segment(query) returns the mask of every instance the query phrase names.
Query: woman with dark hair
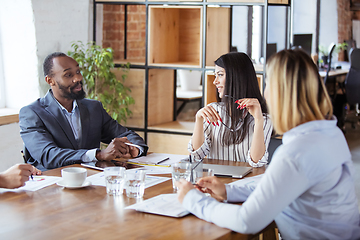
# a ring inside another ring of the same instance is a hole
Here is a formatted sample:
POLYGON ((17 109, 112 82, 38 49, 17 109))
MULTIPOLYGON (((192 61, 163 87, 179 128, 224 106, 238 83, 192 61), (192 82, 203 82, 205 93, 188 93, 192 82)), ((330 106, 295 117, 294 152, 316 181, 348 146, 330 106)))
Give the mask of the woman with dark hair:
POLYGON ((260 92, 255 71, 252 63, 249 57, 244 53, 235 52, 222 55, 215 62, 215 79, 213 83, 216 87, 222 102, 212 103, 199 110, 196 114, 196 119, 194 132, 188 146, 188 149, 194 159, 199 160, 207 156, 210 158, 246 162, 255 167, 260 167, 267 163, 268 154, 267 149, 270 139, 272 131, 272 124, 267 114, 266 104, 260 92))
POLYGON ((250 234, 258 233, 274 220, 283 239, 360 239, 360 218, 357 197, 355 192, 351 154, 342 131, 336 125, 336 120, 332 114, 332 104, 324 84, 319 75, 317 67, 309 56, 301 50, 282 50, 274 55, 267 63, 267 74, 265 96, 268 104, 270 115, 277 133, 283 134, 282 143, 274 153, 271 163, 257 184, 248 184, 241 186, 224 184, 217 177, 205 177, 200 179, 196 186, 200 191, 196 190, 192 184, 183 179, 176 183, 178 189, 178 198, 185 208, 198 217, 205 220, 241 233, 250 234), (220 202, 230 202, 245 202, 241 205, 220 202), (203 192, 210 193, 214 198, 207 197, 203 192))

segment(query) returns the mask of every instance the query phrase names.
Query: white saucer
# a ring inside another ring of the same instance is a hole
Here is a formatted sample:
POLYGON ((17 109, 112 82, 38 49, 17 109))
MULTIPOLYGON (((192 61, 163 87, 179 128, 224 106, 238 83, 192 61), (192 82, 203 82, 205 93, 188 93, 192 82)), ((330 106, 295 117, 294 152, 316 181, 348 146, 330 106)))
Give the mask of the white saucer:
POLYGON ((57 185, 65 188, 74 189, 83 188, 91 185, 92 183, 90 181, 86 181, 80 186, 68 186, 65 184, 64 184, 62 180, 56 183, 57 185))

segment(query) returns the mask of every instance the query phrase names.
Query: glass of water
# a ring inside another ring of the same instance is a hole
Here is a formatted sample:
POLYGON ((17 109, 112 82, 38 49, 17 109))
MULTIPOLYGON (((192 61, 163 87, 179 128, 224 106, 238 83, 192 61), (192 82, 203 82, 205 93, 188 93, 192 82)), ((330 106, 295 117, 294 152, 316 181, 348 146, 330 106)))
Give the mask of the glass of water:
POLYGON ((126 169, 123 167, 119 167, 113 166, 115 167, 108 167, 104 168, 104 172, 106 185, 106 190, 109 195, 114 195, 114 196, 123 194, 125 171, 126 169))
POLYGON ((174 191, 176 191, 179 189, 175 186, 175 182, 181 180, 179 179, 184 179, 188 181, 190 181, 191 173, 191 163, 187 162, 180 162, 172 165, 172 182, 174 191))
POLYGON ((209 169, 203 168, 205 169, 201 169, 201 171, 194 172, 195 174, 195 183, 197 183, 199 179, 205 177, 214 176, 214 171, 213 169, 209 169))
POLYGON ((127 171, 126 174, 126 180, 125 184, 126 192, 127 197, 132 198, 142 198, 144 194, 145 188, 145 182, 146 174, 145 170, 138 170, 134 171, 127 171))

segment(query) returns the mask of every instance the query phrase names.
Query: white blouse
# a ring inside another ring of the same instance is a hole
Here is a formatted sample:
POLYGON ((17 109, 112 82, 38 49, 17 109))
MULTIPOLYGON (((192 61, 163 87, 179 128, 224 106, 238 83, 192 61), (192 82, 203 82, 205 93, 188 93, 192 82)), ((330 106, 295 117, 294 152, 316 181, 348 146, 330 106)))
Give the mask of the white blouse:
MULTIPOLYGON (((263 125, 264 133, 264 137, 266 149, 265 153, 262 158, 256 163, 252 161, 250 155, 250 151, 255 122, 253 117, 251 116, 248 132, 244 139, 241 143, 228 145, 225 146, 221 144, 221 139, 225 131, 230 131, 222 124, 214 126, 204 121, 203 125, 205 141, 199 149, 194 150, 192 146, 192 137, 188 145, 188 149, 193 159, 198 160, 202 159, 207 156, 209 158, 215 159, 237 161, 244 162, 248 162, 251 166, 256 167, 260 167, 268 163, 268 153, 267 149, 269 144, 272 132, 273 127, 270 119, 268 115, 264 113, 264 127, 263 125)), ((226 116, 225 112, 225 108, 222 103, 210 103, 209 105, 213 107, 218 112, 220 116, 226 116)))
POLYGON ((198 217, 205 220, 241 233, 257 233, 274 220, 283 239, 360 239, 359 215, 358 202, 355 192, 353 176, 353 167, 350 152, 343 134, 336 124, 336 120, 321 120, 308 122, 298 126, 285 133, 283 137, 283 144, 275 151, 270 165, 257 185, 240 187, 232 185, 226 185, 227 197, 228 202, 244 202, 242 206, 225 203, 221 203, 195 189, 188 192, 183 201, 183 206, 192 213, 198 217))

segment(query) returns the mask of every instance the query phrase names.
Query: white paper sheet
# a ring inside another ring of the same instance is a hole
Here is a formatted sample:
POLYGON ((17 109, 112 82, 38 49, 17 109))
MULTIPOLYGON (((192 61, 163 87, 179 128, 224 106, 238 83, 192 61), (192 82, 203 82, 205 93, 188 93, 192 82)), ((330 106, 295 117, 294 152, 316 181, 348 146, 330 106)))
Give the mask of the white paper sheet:
POLYGON ((140 168, 129 169, 126 171, 135 171, 141 169, 145 170, 146 172, 146 174, 171 174, 172 172, 172 167, 165 167, 149 166, 144 166, 140 168))
POLYGON ((41 175, 39 176, 33 176, 33 179, 30 178, 25 184, 25 186, 16 189, 12 189, 0 188, 0 193, 7 192, 12 192, 31 191, 36 191, 56 183, 57 182, 61 180, 61 177, 49 176, 41 175))
POLYGON ((177 194, 162 194, 157 196, 143 201, 127 207, 124 209, 134 209, 138 211, 155 214, 173 217, 181 217, 186 215, 190 213, 186 210, 186 209, 182 207, 181 203, 177 200, 177 194))
MULTIPOLYGON (((171 179, 171 178, 166 177, 150 176, 147 175, 145 181, 145 188, 147 188, 153 186, 171 179)), ((91 185, 104 186, 104 187, 106 186, 105 181, 105 176, 103 172, 101 172, 88 177, 87 176, 87 181, 89 181, 93 184, 91 185)), ((131 170, 126 170, 128 171, 139 170, 137 169, 129 169, 131 170)))
POLYGON ((174 163, 179 162, 184 159, 186 159, 189 157, 186 155, 169 154, 159 153, 152 153, 145 156, 144 156, 129 160, 131 162, 141 163, 146 164, 155 164, 166 165, 170 165, 174 163))

